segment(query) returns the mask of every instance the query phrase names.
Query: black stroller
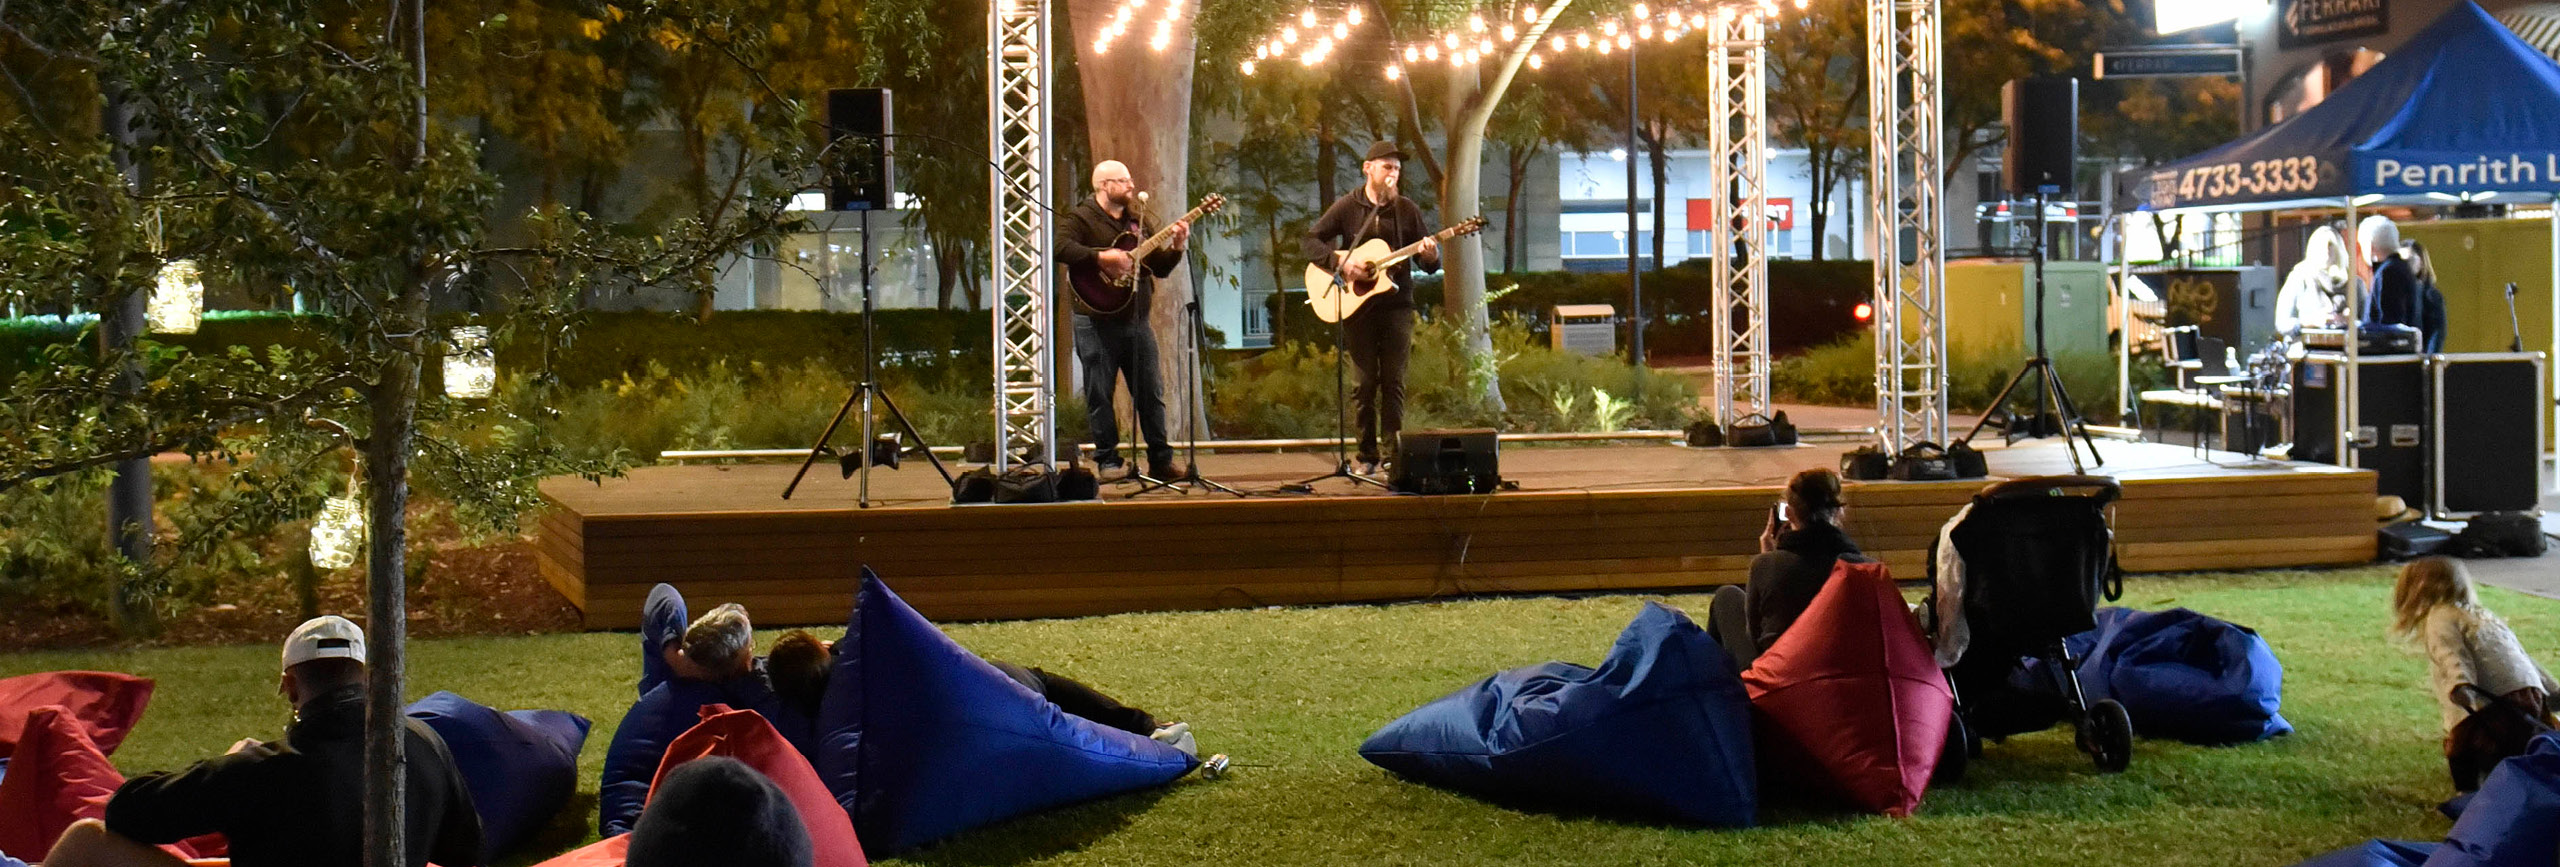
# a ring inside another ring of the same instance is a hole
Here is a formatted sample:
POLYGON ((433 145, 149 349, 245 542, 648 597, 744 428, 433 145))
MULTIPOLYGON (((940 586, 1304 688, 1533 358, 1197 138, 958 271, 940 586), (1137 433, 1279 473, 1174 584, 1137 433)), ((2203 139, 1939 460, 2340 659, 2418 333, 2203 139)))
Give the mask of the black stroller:
POLYGON ((2095 629, 2094 611, 2101 598, 2112 601, 2122 594, 2121 576, 2114 558, 2108 508, 2122 493, 2115 480, 2093 476, 2050 476, 2011 480, 1987 486, 1974 496, 1969 510, 1947 535, 1963 562, 1960 586, 1941 585, 1937 542, 1933 541, 1929 565, 1932 587, 1924 616, 1934 639, 1944 629, 1965 629, 1971 639, 1953 665, 1945 669, 1957 701, 1957 715, 1939 777, 1960 778, 1965 760, 1980 753, 1982 739, 2043 730, 2067 719, 2075 728, 2077 744, 2104 773, 2124 770, 2131 757, 2133 729, 2125 707, 2110 699, 2091 703, 2083 696, 2065 637, 2095 629), (2051 683, 2041 683, 2026 673, 2028 658, 2040 659, 2051 683), (1941 616, 1939 594, 1953 590, 1956 604, 1941 616))

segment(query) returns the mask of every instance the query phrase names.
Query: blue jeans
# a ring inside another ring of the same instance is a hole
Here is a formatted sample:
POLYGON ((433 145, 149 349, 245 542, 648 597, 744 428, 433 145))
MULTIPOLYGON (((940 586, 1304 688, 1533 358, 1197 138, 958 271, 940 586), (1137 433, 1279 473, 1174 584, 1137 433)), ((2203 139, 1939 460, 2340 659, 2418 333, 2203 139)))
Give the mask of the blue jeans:
POLYGON ((1082 394, 1086 407, 1088 429, 1097 463, 1117 462, 1121 430, 1113 411, 1115 380, 1125 378, 1147 449, 1150 469, 1170 468, 1175 454, 1165 434, 1163 391, 1159 382, 1156 339, 1149 321, 1136 315, 1123 320, 1078 314, 1073 317, 1074 347, 1082 372, 1082 394))
POLYGON ((663 657, 664 648, 679 643, 690 621, 685 600, 677 589, 668 584, 661 583, 653 587, 644 604, 641 634, 642 655, 642 675, 637 690, 643 695, 657 685, 674 678, 673 670, 663 657))

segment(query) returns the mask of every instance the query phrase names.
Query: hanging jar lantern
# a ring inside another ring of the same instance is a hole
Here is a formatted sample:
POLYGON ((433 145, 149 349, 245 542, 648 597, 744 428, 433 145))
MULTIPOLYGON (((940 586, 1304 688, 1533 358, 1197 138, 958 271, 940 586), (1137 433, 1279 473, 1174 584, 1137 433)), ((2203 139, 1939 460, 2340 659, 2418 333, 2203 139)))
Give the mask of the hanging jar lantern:
POLYGON ((495 390, 497 375, 493 348, 490 344, 488 328, 482 326, 458 326, 449 335, 449 350, 443 361, 444 386, 447 396, 456 399, 480 399, 489 397, 495 390))
POLYGON ((166 262, 158 271, 154 287, 148 298, 146 314, 147 328, 153 332, 173 334, 191 334, 197 331, 201 320, 204 293, 200 268, 194 260, 180 259, 166 262))
POLYGON ((321 511, 313 520, 310 531, 310 560, 315 567, 325 571, 345 568, 356 563, 363 547, 367 533, 364 505, 355 477, 351 473, 346 495, 327 499, 321 511))

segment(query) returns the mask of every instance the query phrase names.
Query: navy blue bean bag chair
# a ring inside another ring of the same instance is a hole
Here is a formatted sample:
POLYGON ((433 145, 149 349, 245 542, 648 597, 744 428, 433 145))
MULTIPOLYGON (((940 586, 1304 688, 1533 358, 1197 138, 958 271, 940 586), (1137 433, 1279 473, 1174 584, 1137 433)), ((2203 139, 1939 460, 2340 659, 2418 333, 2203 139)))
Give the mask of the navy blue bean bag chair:
POLYGON ((2424 862, 2429 867, 2546 867, 2555 863, 2555 852, 2560 852, 2560 734, 2546 734, 2536 737, 2525 754, 2502 761, 2483 782, 2480 789, 2448 833, 2445 843, 2424 862))
POLYGON ((762 677, 743 677, 720 683, 671 679, 650 688, 626 713, 612 735, 599 783, 599 835, 608 837, 629 832, 645 807, 651 782, 655 779, 668 743, 701 722, 700 708, 710 705, 726 705, 735 710, 755 710, 780 729, 783 725, 778 700, 762 677))
POLYGON ((445 742, 469 790, 483 830, 484 862, 512 849, 545 826, 576 790, 576 762, 590 729, 590 720, 572 713, 550 710, 521 710, 502 713, 447 691, 439 691, 406 707, 405 714, 426 724, 445 742))
POLYGON ((1757 798, 1750 703, 1721 646, 1681 612, 1647 602, 1597 669, 1560 661, 1503 671, 1415 710, 1371 735, 1358 750, 1365 759, 1400 776, 1501 802, 1703 825, 1750 826, 1755 820, 1757 798))
POLYGON ((2417 867, 2438 849, 2438 844, 2398 840, 2372 839, 2362 843, 2320 855, 2299 863, 2296 867, 2417 867))
POLYGON ((820 709, 815 766, 831 791, 852 816, 865 851, 875 859, 959 832, 1039 810, 1170 783, 1196 767, 1197 760, 1164 743, 1065 714, 1058 707, 954 642, 900 599, 866 567, 845 636, 833 645, 834 665, 820 709))
MULTIPOLYGON (((2125 706, 2139 734, 2209 745, 2244 743, 2291 733, 2293 727, 2279 714, 2283 669, 2269 645, 2252 630, 2183 608, 2149 612, 2108 606, 2095 612, 2098 629, 2069 637, 2065 642, 2079 663, 2077 673, 2088 701, 2112 698, 2125 706)), ((2023 688, 2050 692, 2056 688, 2042 661, 2033 659, 2019 672, 2015 684, 2023 688)))

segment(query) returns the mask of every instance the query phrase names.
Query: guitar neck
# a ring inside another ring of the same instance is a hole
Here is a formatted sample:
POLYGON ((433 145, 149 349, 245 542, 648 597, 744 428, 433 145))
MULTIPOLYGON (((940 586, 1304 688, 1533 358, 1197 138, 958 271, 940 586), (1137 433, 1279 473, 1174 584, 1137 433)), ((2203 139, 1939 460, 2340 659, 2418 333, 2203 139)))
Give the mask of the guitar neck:
POLYGON ((1141 260, 1151 255, 1167 242, 1172 232, 1172 225, 1192 221, 1203 215, 1209 209, 1206 202, 1193 208, 1172 224, 1168 224, 1151 235, 1130 252, 1133 260, 1141 260))
MULTIPOLYGON (((1424 242, 1418 241, 1413 244, 1395 250, 1373 262, 1373 266, 1384 267, 1392 265, 1418 254, 1424 242)), ((1452 226, 1434 234, 1427 239, 1431 243, 1442 243, 1463 233, 1465 226, 1452 226)))

